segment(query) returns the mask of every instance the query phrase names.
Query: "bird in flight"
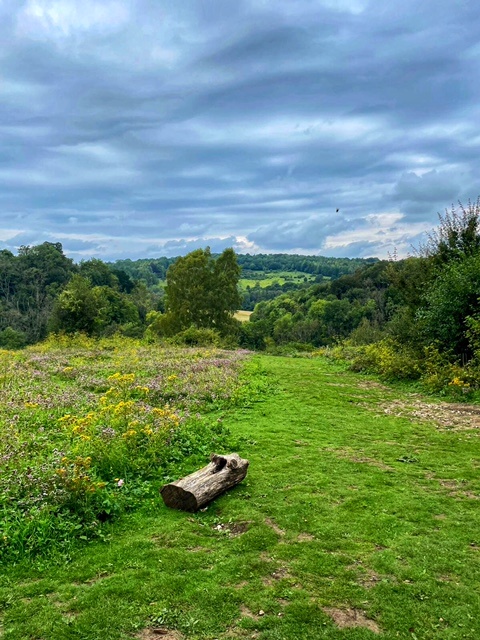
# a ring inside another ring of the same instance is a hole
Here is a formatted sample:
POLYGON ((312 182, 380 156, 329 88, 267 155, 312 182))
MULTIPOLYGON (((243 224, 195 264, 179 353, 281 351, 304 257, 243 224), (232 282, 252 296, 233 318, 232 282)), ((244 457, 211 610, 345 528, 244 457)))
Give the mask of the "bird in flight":
POLYGON ((337 214, 339 212, 339 208, 337 208, 336 211, 337 214))

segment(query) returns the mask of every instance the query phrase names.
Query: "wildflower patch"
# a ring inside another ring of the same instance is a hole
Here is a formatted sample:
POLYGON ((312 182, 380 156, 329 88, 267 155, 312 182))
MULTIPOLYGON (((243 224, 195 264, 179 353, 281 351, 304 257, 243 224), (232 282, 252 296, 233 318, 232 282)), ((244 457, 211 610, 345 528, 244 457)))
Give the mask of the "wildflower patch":
POLYGON ((74 539, 87 539, 104 535, 101 524, 127 509, 158 501, 158 488, 181 473, 190 459, 204 460, 211 452, 229 446, 229 434, 221 420, 209 418, 211 409, 227 408, 257 393, 241 373, 247 353, 199 349, 165 349, 151 345, 146 347, 127 339, 103 343, 67 344, 59 338, 58 349, 51 338, 48 343, 18 352, 1 351, 0 356, 0 417, 1 421, 0 456, 0 505, 3 515, 0 525, 0 559, 47 552, 55 548, 68 549, 74 539))

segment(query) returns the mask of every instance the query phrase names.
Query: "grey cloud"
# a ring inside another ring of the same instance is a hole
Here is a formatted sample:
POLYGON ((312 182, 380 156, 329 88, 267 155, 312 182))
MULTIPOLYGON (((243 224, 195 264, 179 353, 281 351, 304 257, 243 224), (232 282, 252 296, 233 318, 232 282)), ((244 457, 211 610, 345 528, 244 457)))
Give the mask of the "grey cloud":
POLYGON ((164 255, 168 257, 173 257, 185 254, 196 249, 209 247, 212 253, 221 253, 224 249, 232 247, 237 250, 242 247, 236 237, 232 236, 227 238, 203 237, 192 240, 181 239, 174 241, 169 241, 161 245, 152 245, 146 248, 146 253, 153 256, 164 255))
MULTIPOLYGON (((328 249, 328 256, 335 257, 342 257, 353 258, 357 257, 364 258, 369 258, 376 257, 378 254, 379 247, 378 243, 366 241, 359 241, 328 249)), ((393 255, 393 247, 392 250, 393 255)))
MULTIPOLYGON (((244 1, 218 6, 193 0, 165 5, 148 0, 117 2, 118 19, 104 22, 102 10, 75 26, 75 11, 68 13, 68 28, 55 30, 39 22, 24 23, 26 2, 7 0, 0 4, 0 69, 3 83, 0 110, 0 215, 3 228, 21 228, 32 243, 61 234, 91 239, 77 251, 91 250, 93 255, 124 256, 130 247, 139 257, 148 250, 185 252, 210 238, 248 238, 260 250, 319 250, 327 236, 363 228, 370 213, 398 212, 406 223, 436 221, 436 212, 454 201, 477 197, 480 156, 477 128, 480 87, 476 81, 480 52, 480 9, 474 1, 429 0, 379 6, 354 0, 320 2, 280 0, 244 1), (341 209, 340 220, 329 219, 336 207, 341 209)), ((79 7, 79 0, 56 0, 63 6, 79 7)), ((385 227, 386 237, 397 232, 385 227)))
POLYGON ((450 172, 440 172, 433 170, 422 175, 418 175, 414 172, 409 172, 402 174, 394 189, 393 198, 400 203, 402 210, 417 217, 422 215, 427 218, 431 217, 432 210, 442 205, 447 205, 457 200, 460 194, 459 176, 450 172))
MULTIPOLYGON (((332 210, 331 216, 312 216, 304 220, 281 222, 263 226, 248 235, 248 239, 258 245, 264 247, 268 250, 299 249, 318 251, 323 247, 325 240, 328 236, 339 233, 351 227, 352 221, 347 220, 332 210)), ((355 222, 356 226, 361 227, 365 224, 361 219, 355 222)))

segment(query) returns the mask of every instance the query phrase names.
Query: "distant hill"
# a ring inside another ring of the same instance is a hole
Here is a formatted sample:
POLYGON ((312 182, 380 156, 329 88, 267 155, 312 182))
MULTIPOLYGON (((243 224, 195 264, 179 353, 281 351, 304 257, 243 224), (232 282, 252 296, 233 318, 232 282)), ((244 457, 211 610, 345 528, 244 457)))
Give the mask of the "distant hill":
MULTIPOLYGON (((252 310, 257 302, 272 299, 285 292, 309 286, 314 282, 320 282, 326 279, 334 279, 353 273, 360 267, 377 262, 377 258, 360 259, 338 258, 289 254, 237 254, 238 262, 242 269, 242 277, 240 288, 244 295, 243 309, 252 310)), ((164 287, 167 269, 179 258, 160 257, 155 259, 117 260, 112 266, 127 273, 133 280, 144 282, 149 289, 161 293, 164 287)))

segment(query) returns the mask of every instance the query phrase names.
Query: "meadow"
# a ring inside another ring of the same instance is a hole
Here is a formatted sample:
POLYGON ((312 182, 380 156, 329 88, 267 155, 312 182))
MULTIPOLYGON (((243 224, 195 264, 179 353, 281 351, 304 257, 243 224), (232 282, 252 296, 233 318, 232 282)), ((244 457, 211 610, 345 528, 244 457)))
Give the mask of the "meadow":
MULTIPOLYGON (((107 482, 87 496, 107 491, 109 499, 126 494, 117 515, 96 525, 102 536, 84 532, 73 543, 57 544, 55 552, 13 545, 5 557, 0 582, 0 637, 16 640, 149 640, 157 638, 292 640, 446 639, 480 638, 480 547, 478 410, 468 405, 450 405, 422 396, 410 388, 391 387, 348 370, 344 364, 319 357, 288 358, 209 350, 171 350, 112 340, 112 344, 48 345, 2 357, 3 426, 16 446, 17 489, 46 473, 58 490, 66 491, 75 477, 75 456, 92 459, 79 475, 88 476, 87 484, 107 482), (246 480, 197 514, 169 510, 158 497, 160 482, 192 471, 206 463, 210 450, 222 452, 233 449, 251 461, 246 480), (103 447, 104 430, 114 429, 114 447, 103 447), (154 452, 146 445, 149 428, 156 433, 154 452), (144 460, 149 472, 141 475, 138 460, 144 460), (156 423, 154 409, 164 411, 156 423), (25 449, 33 462, 28 470, 25 449), (66 486, 61 468, 69 474, 66 486), (121 459, 125 467, 113 467, 121 459)), ((2 479, 3 510, 16 501, 6 496, 2 479)), ((22 491, 24 501, 36 485, 34 480, 22 491)), ((15 491, 15 473, 9 470, 11 491, 15 491)), ((66 513, 65 501, 50 509, 66 513)), ((48 486, 33 495, 47 499, 48 486)))
POLYGON ((134 341, 113 339, 99 342, 83 337, 71 339, 57 336, 42 344, 19 352, 0 351, 0 410, 1 428, 0 451, 0 506, 3 512, 0 527, 0 559, 11 559, 69 548, 75 541, 103 537, 102 524, 155 495, 160 481, 165 482, 173 465, 176 473, 197 456, 201 459, 217 446, 225 444, 226 434, 220 418, 209 422, 208 411, 241 402, 245 381, 238 376, 245 353, 212 349, 167 349, 153 346, 145 347, 134 341))
POLYGON ((253 288, 258 284, 263 288, 273 285, 273 284, 282 285, 288 282, 299 284, 305 282, 313 283, 316 280, 314 275, 297 271, 249 271, 247 277, 240 278, 239 285, 243 290, 248 286, 253 288))

